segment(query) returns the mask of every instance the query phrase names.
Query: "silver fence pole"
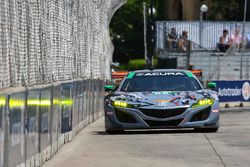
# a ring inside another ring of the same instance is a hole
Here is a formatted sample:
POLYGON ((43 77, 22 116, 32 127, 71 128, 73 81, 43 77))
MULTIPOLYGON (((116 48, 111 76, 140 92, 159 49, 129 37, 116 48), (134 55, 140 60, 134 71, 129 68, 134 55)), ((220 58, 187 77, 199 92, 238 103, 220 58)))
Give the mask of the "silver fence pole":
POLYGON ((240 68, 240 79, 243 79, 243 53, 242 52, 243 48, 242 47, 244 46, 245 42, 244 38, 245 40, 245 29, 246 19, 247 5, 247 0, 245 0, 244 12, 243 25, 242 40, 243 38, 242 46, 240 50, 241 51, 241 55, 240 68))
POLYGON ((144 56, 146 63, 148 63, 147 48, 147 27, 146 12, 146 2, 143 2, 143 10, 144 24, 144 56))
POLYGON ((202 32, 202 26, 203 16, 203 12, 200 12, 200 16, 199 29, 199 42, 200 48, 202 44, 201 43, 202 38, 201 40, 202 32))

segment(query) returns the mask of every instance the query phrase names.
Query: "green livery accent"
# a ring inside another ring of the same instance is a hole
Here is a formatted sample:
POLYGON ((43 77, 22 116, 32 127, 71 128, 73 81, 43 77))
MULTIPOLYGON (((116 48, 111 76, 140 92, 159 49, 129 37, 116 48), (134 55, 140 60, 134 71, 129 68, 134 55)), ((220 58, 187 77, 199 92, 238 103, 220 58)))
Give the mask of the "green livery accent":
POLYGON ((188 71, 185 71, 186 75, 189 77, 194 77, 192 72, 188 71))
POLYGON ((134 77, 135 73, 136 72, 130 72, 127 77, 127 79, 130 79, 134 77))
POLYGON ((105 85, 104 87, 105 91, 111 91, 116 88, 114 87, 116 86, 110 85, 105 85))

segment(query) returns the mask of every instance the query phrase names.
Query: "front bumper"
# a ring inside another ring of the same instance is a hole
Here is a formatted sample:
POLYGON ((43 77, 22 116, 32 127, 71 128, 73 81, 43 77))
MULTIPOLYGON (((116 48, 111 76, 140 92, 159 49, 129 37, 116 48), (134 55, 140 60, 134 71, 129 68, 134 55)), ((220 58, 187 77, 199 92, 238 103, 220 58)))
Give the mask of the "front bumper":
POLYGON ((137 129, 149 129, 172 128, 219 128, 219 119, 218 104, 214 104, 211 106, 205 106, 193 108, 183 108, 171 109, 167 108, 158 110, 154 108, 139 109, 125 108, 118 107, 114 108, 112 105, 108 104, 105 107, 105 126, 106 130, 114 130, 137 129))

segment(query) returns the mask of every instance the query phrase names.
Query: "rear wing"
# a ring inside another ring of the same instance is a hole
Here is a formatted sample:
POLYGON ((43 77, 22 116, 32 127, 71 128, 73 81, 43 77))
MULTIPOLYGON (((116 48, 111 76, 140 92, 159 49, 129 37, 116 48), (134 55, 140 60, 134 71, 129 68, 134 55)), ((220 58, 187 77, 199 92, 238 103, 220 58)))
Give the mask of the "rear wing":
MULTIPOLYGON (((124 77, 126 77, 129 72, 127 71, 114 71, 116 72, 112 72, 111 78, 114 83, 117 84, 118 84, 122 81, 124 77)), ((191 70, 192 73, 201 81, 202 81, 202 70, 191 70)))
POLYGON ((202 77, 202 70, 191 70, 192 73, 197 77, 202 77))
POLYGON ((190 70, 193 74, 194 75, 195 75, 200 82, 203 83, 202 72, 202 70, 190 70))
POLYGON ((127 77, 128 71, 115 71, 117 72, 112 72, 111 78, 114 83, 116 84, 120 84, 120 83, 123 79, 126 75, 127 77))

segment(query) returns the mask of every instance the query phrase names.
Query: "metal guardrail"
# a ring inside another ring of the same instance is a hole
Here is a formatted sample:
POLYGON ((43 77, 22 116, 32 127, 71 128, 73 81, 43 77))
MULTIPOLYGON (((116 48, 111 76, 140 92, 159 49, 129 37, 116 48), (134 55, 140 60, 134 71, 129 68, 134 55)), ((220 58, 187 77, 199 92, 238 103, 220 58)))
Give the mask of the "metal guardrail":
MULTIPOLYGON (((189 60, 186 58, 188 57, 186 53, 172 53, 166 50, 159 50, 158 53, 158 57, 160 60, 160 62, 167 61, 170 59, 175 59, 176 67, 177 68, 187 68, 187 64, 188 64, 192 65, 194 69, 201 69, 203 73, 203 79, 204 81, 211 80, 233 80, 246 79, 246 80, 250 78, 250 53, 246 52, 236 52, 232 54, 213 51, 201 50, 191 51, 190 54, 189 60), (241 55, 242 57, 242 62, 241 59, 241 55)), ((165 67, 160 67, 163 68, 165 67)))
POLYGON ((31 87, 25 88, 4 90, 0 92, 0 167, 25 166, 40 166, 52 156, 56 153, 59 148, 65 143, 69 142, 78 131, 97 119, 103 115, 104 82, 100 80, 79 80, 75 81, 70 81, 63 83, 59 83, 51 85, 31 87))

